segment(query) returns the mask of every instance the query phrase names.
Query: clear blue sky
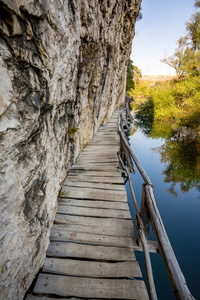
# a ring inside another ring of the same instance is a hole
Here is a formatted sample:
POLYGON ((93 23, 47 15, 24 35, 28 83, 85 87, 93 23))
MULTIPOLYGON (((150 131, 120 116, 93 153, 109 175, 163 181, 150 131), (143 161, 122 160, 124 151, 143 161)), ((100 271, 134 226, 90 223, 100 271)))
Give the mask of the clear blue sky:
POLYGON ((174 74, 174 70, 166 65, 160 62, 160 59, 173 54, 175 49, 177 46, 176 41, 185 34, 185 23, 195 11, 194 4, 195 0, 142 0, 142 12, 143 16, 142 20, 136 22, 136 33, 133 41, 131 57, 134 63, 142 71, 142 75, 163 75, 174 74))

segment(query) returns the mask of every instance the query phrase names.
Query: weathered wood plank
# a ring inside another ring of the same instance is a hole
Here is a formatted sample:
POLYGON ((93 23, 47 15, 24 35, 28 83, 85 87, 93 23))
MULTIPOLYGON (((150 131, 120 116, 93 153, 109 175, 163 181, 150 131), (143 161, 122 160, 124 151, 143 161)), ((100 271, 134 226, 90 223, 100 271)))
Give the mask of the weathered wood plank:
MULTIPOLYGON (((108 195, 112 195, 113 197, 117 196, 122 197, 126 199, 127 194, 125 189, 120 191, 120 194, 118 190, 103 189, 99 189, 91 187, 80 187, 76 186, 76 187, 64 185, 61 190, 64 193, 71 192, 75 192, 79 193, 80 192, 91 193, 95 192, 97 194, 103 194, 107 196, 108 195)), ((96 198, 98 199, 97 196, 96 198)), ((114 198, 113 200, 115 201, 114 198)))
POLYGON ((114 168, 118 168, 119 166, 119 162, 115 161, 115 162, 108 161, 110 162, 100 162, 96 160, 96 161, 91 162, 88 157, 88 159, 86 160, 81 160, 77 161, 75 165, 73 166, 79 167, 77 166, 86 168, 91 167, 101 167, 108 168, 108 164, 111 168, 108 169, 114 168))
POLYGON ((102 147, 102 145, 113 146, 117 146, 118 144, 117 138, 115 141, 112 137, 112 140, 108 139, 107 140, 103 139, 93 139, 93 140, 90 144, 90 145, 97 146, 101 145, 102 147))
POLYGON ((73 224, 86 226, 101 227, 106 224, 107 224, 111 227, 119 228, 123 227, 127 227, 131 228, 131 231, 133 231, 133 225, 132 221, 128 220, 118 219, 98 218, 92 217, 84 218, 86 217, 71 216, 59 214, 57 212, 56 217, 56 219, 63 219, 63 222, 65 219, 65 224, 73 224))
POLYGON ((89 152, 82 152, 80 156, 77 158, 83 160, 90 159, 91 161, 93 160, 97 161, 96 162, 104 160, 103 161, 103 162, 110 161, 119 162, 119 158, 114 155, 108 153, 104 151, 104 152, 97 151, 93 152, 95 151, 91 151, 89 152))
POLYGON ((129 211, 129 208, 128 203, 124 202, 119 202, 103 201, 83 200, 59 198, 58 201, 59 201, 59 205, 74 206, 79 207, 77 206, 84 207, 97 208, 108 209, 127 210, 129 211))
POLYGON ((67 174, 72 175, 74 175, 72 174, 78 173, 78 176, 80 172, 80 175, 89 176, 93 176, 98 177, 102 176, 103 177, 118 177, 119 179, 119 172, 115 172, 111 171, 113 172, 93 171, 82 171, 78 172, 75 170, 74 172, 70 172, 67 174))
POLYGON ((74 225, 75 224, 72 225, 60 223, 56 222, 53 226, 52 228, 56 230, 64 231, 68 231, 72 232, 73 231, 81 233, 89 233, 98 235, 102 235, 103 234, 109 236, 115 236, 130 237, 134 234, 132 228, 132 232, 129 227, 116 228, 112 228, 106 224, 105 224, 100 228, 96 226, 92 226, 74 225))
POLYGON ((97 191, 96 189, 89 188, 91 189, 87 188, 81 189, 83 188, 75 188, 71 187, 63 186, 59 195, 60 198, 67 198, 86 199, 102 200, 111 201, 118 201, 127 202, 126 194, 122 195, 120 195, 115 191, 106 190, 106 192, 100 191, 101 190, 97 191))
POLYGON ((100 160, 104 162, 112 160, 116 162, 117 161, 118 163, 119 159, 114 155, 105 155, 105 153, 101 154, 101 153, 96 154, 93 152, 94 153, 89 153, 85 152, 87 153, 83 153, 76 159, 86 160, 90 159, 91 161, 94 160, 98 162, 100 160))
POLYGON ((138 277, 142 277, 139 265, 137 261, 119 262, 114 263, 106 262, 101 262, 87 261, 70 259, 50 258, 46 258, 42 270, 43 272, 56 274, 73 276, 80 277, 103 278, 119 278, 138 277))
POLYGON ((90 153, 89 153, 83 149, 82 152, 80 152, 79 156, 88 155, 94 156, 97 157, 103 156, 105 158, 115 157, 117 156, 117 152, 113 151, 108 151, 106 152, 104 148, 104 153, 100 154, 99 152, 98 154, 95 152, 91 152, 90 150, 90 153))
POLYGON ((108 155, 113 153, 117 153, 118 149, 118 146, 109 146, 111 147, 107 146, 106 147, 104 146, 92 146, 88 147, 83 149, 82 153, 93 153, 94 150, 96 155, 98 155, 98 153, 106 154, 105 155, 105 157, 108 153, 108 155))
POLYGON ((82 164, 78 164, 78 163, 76 164, 72 167, 70 168, 70 172, 88 171, 101 171, 105 172, 103 171, 109 171, 107 172, 112 171, 117 172, 118 170, 118 165, 113 165, 115 166, 109 165, 111 166, 105 165, 101 166, 82 164))
POLYGON ((91 142, 97 142, 95 141, 102 142, 100 141, 105 142, 111 142, 117 144, 118 144, 119 140, 119 137, 116 135, 109 135, 111 136, 103 135, 97 135, 96 137, 95 135, 91 142))
POLYGON ((86 207, 72 206, 58 205, 58 207, 57 212, 61 214, 66 214, 80 216, 98 217, 111 218, 126 219, 130 219, 131 221, 131 216, 129 210, 118 210, 110 209, 94 208, 86 207))
POLYGON ((76 181, 65 180, 63 184, 64 186, 75 187, 86 188, 90 188, 103 190, 107 191, 106 190, 118 191, 119 194, 123 194, 123 196, 126 192, 125 187, 124 185, 108 184, 101 183, 97 182, 98 183, 86 182, 76 181))
POLYGON ((69 174, 66 179, 67 180, 71 181, 75 181, 99 183, 107 183, 115 185, 116 184, 122 184, 120 185, 124 186, 124 178, 115 176, 114 177, 108 176, 100 176, 102 177, 97 176, 93 176, 88 174, 87 176, 76 174, 78 173, 73 173, 75 174, 69 174))
POLYGON ((107 157, 111 156, 113 152, 116 153, 117 153, 119 149, 118 148, 117 146, 115 150, 108 150, 104 148, 105 149, 95 149, 95 148, 93 149, 91 148, 84 151, 83 149, 82 155, 89 155, 97 157, 107 157))
POLYGON ((100 246, 96 246, 81 244, 66 242, 51 242, 47 250, 47 256, 54 257, 63 257, 61 258, 68 257, 73 258, 88 259, 108 261, 135 261, 136 259, 135 255, 134 250, 130 248, 116 247, 100 246))
POLYGON ((55 224, 63 224, 67 225, 66 230, 70 231, 70 227, 71 229, 74 224, 74 230, 78 229, 77 230, 77 232, 84 232, 100 234, 104 234, 112 236, 134 237, 134 231, 132 221, 124 219, 104 218, 87 217, 75 216, 59 214, 56 214, 55 220, 55 224))
MULTIPOLYGON (((112 168, 116 168, 115 169, 119 167, 119 162, 109 162, 109 164, 106 162, 97 162, 85 161, 87 162, 83 161, 79 161, 78 163, 78 160, 74 166, 76 168, 80 167, 81 168, 88 168, 88 166, 91 170, 91 167, 100 168, 100 166, 103 170, 107 169, 111 170, 112 168)), ((73 169, 73 167, 70 168, 73 169)))
POLYGON ((115 279, 105 279, 83 278, 66 276, 46 274, 39 274, 39 275, 34 291, 35 294, 44 294, 57 295, 65 297, 68 296, 72 296, 86 298, 102 298, 133 299, 137 299, 144 300, 148 299, 148 297, 145 286, 143 281, 129 280, 115 279))
POLYGON ((111 147, 105 146, 107 147, 103 146, 91 146, 88 148, 84 148, 83 152, 81 153, 93 153, 95 150, 96 157, 99 154, 105 154, 105 157, 108 153, 108 155, 113 153, 117 153, 118 149, 118 146, 109 146, 111 147))
POLYGON ((117 129, 115 126, 115 128, 113 127, 108 127, 106 128, 107 127, 99 129, 99 132, 105 133, 104 132, 109 133, 113 133, 118 130, 117 129))
POLYGON ((88 149, 92 149, 96 148, 97 150, 101 149, 103 150, 107 150, 108 154, 110 150, 111 153, 112 152, 116 150, 117 148, 118 150, 119 145, 117 144, 113 146, 109 146, 109 145, 105 147, 106 146, 101 146, 101 144, 96 146, 90 144, 86 146, 83 150, 83 152, 88 149))
POLYGON ((98 131, 100 132, 103 131, 112 132, 116 132, 117 128, 117 126, 110 125, 106 126, 106 125, 102 127, 100 127, 98 131))
POLYGON ((55 241, 59 242, 63 241, 81 243, 93 245, 101 245, 105 246, 105 245, 110 246, 121 247, 119 246, 130 248, 134 248, 138 246, 133 238, 123 237, 118 237, 102 235, 75 232, 73 231, 67 231, 57 230, 52 229, 50 239, 51 241, 55 241))
POLYGON ((83 156, 79 156, 76 161, 78 163, 82 162, 83 163, 89 162, 91 163, 95 162, 93 163, 118 163, 119 165, 119 159, 117 157, 113 156, 112 155, 109 159, 109 157, 106 157, 102 156, 104 157, 95 156, 91 157, 91 155, 83 155, 85 156, 81 155, 83 156))
POLYGON ((117 137, 117 135, 116 131, 109 132, 103 131, 99 131, 101 132, 97 132, 94 137, 103 137, 101 136, 106 137, 117 137))
MULTIPOLYGON (((88 164, 86 163, 98 165, 104 164, 103 165, 107 164, 107 165, 111 163, 112 164, 118 164, 119 167, 119 161, 115 158, 111 159, 99 158, 92 157, 94 158, 88 157, 80 157, 82 158, 78 158, 76 162, 78 164, 88 164)), ((119 175, 120 177, 120 174, 119 175)))

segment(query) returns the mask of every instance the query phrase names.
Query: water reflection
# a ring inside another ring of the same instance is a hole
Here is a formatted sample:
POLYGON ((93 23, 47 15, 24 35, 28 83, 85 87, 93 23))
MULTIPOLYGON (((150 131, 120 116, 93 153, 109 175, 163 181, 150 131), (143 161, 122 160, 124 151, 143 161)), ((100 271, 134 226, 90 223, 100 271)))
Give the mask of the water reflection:
MULTIPOLYGON (((152 149, 156 152, 160 154, 160 161, 165 164, 164 169, 162 173, 164 182, 171 183, 170 187, 167 191, 173 195, 177 196, 177 192, 175 191, 175 187, 178 183, 183 193, 187 192, 194 187, 200 192, 200 134, 196 131, 187 127, 181 127, 176 125, 170 122, 156 121, 152 118, 144 117, 144 115, 141 117, 137 115, 135 122, 136 128, 139 127, 146 136, 154 139, 161 138, 163 139, 163 145, 157 148, 152 149)), ((132 135, 136 129, 133 128, 132 135)))

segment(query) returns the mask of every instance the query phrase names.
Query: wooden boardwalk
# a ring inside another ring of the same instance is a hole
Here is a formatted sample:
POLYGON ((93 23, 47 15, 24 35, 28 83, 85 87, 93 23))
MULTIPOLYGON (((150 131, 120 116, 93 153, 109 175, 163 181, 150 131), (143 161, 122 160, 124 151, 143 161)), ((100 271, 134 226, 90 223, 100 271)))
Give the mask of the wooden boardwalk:
POLYGON ((133 227, 124 184, 119 169, 119 162, 116 154, 119 149, 119 142, 117 132, 117 120, 119 111, 115 111, 110 121, 99 129, 90 144, 85 147, 78 157, 76 162, 70 170, 61 190, 56 218, 51 232, 50 243, 42 270, 39 275, 32 295, 27 296, 26 300, 75 299, 139 299, 144 300, 149 299, 145 285, 141 279, 142 275, 134 251, 137 246, 135 240, 133 227))

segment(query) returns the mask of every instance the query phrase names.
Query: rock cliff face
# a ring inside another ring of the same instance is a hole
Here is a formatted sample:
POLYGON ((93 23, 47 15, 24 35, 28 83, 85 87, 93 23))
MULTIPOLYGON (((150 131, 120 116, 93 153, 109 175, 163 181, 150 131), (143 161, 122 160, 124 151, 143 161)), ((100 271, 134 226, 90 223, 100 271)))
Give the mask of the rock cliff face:
POLYGON ((126 66, 130 53, 132 39, 134 35, 134 25, 140 6, 140 0, 0 0, 0 154, 0 195, 1 199, 0 212, 0 254, 1 284, 0 299, 23 299, 23 296, 42 264, 49 241, 50 228, 54 218, 60 186, 66 175, 67 170, 78 154, 91 139, 98 127, 109 119, 114 109, 123 102, 125 93, 126 66))

